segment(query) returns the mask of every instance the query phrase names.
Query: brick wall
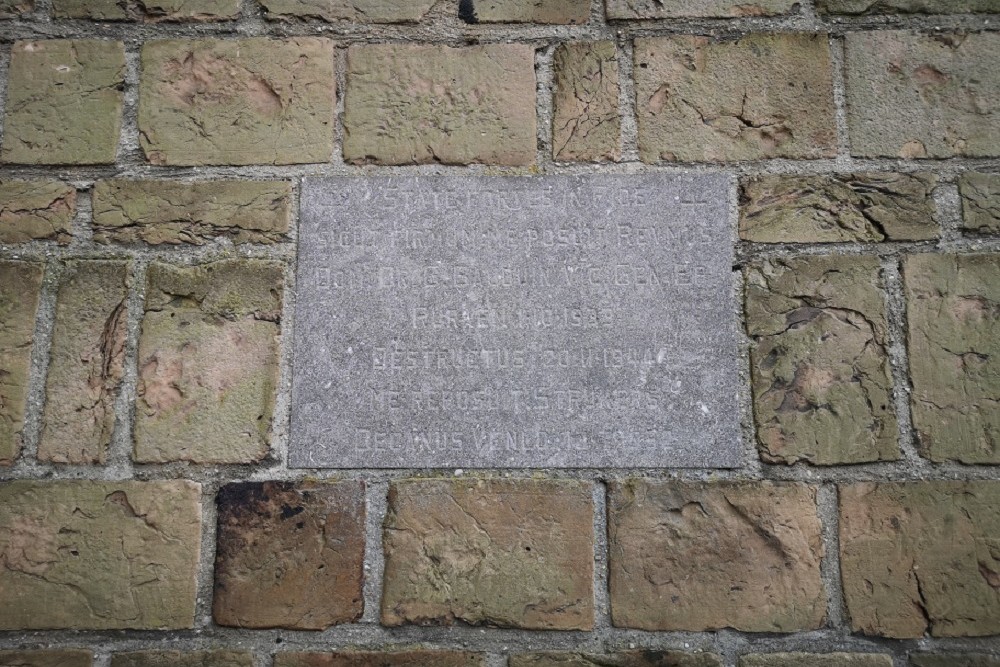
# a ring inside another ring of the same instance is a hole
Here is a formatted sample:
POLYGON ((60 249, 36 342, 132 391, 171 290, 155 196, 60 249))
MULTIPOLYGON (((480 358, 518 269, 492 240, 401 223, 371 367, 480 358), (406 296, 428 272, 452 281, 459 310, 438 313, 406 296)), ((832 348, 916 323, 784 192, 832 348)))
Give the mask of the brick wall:
POLYGON ((1000 661, 1000 297, 1000 45, 999 0, 264 0, 1 0, 0 220, 0 665, 7 667, 366 667, 370 666, 861 667, 998 667, 1000 661), (735 470, 295 470, 286 466, 298 187, 306 175, 657 173, 728 173, 741 324, 743 465, 735 470))

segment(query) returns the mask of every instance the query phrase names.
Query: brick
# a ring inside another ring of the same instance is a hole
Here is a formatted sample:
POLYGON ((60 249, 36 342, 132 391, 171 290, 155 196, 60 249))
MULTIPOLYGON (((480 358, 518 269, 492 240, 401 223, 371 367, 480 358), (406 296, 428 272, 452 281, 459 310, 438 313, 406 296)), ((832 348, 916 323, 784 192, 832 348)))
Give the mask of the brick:
POLYGON ((457 620, 470 624, 533 629, 591 629, 594 619, 593 580, 593 508, 590 484, 552 480, 470 480, 434 480, 397 482, 390 487, 388 515, 384 525, 385 569, 382 615, 383 625, 420 624, 449 624, 457 620))
POLYGON ((847 115, 852 155, 862 157, 935 158, 1000 156, 1000 126, 994 119, 1000 108, 995 92, 1000 86, 1000 35, 989 33, 961 35, 937 34, 931 36, 902 31, 849 33, 845 39, 847 115))
POLYGON ((208 165, 291 164, 328 162, 332 156, 335 88, 333 42, 322 38, 301 37, 282 40, 255 38, 228 40, 204 39, 193 40, 179 39, 147 42, 143 47, 138 119, 142 149, 150 163, 169 165, 208 165))
POLYGON ((536 147, 534 48, 523 44, 494 44, 461 48, 424 45, 386 44, 353 46, 348 51, 348 71, 346 80, 344 158, 351 163, 410 164, 438 163, 451 164, 479 163, 520 166, 534 163, 536 147))
POLYGON ((966 231, 983 234, 1000 234, 1000 175, 993 174, 967 173, 962 175, 959 183, 959 187, 963 208, 963 219, 962 228, 966 231))
POLYGON ((254 663, 252 653, 240 651, 215 650, 186 652, 178 651, 142 651, 116 654, 112 656, 111 667, 253 667, 254 663))
POLYGON ((590 0, 461 0, 459 4, 459 15, 466 23, 525 23, 548 24, 585 24, 590 18, 590 0))
POLYGON ((893 667, 893 659, 890 655, 834 653, 824 654, 802 653, 772 653, 770 654, 757 654, 741 656, 739 660, 739 667, 893 667))
POLYGON ((799 484, 747 483, 684 483, 635 479, 611 484, 609 491, 610 593, 612 623, 616 626, 646 630, 701 631, 728 628, 749 632, 789 632, 819 628, 825 619, 826 597, 819 571, 824 550, 813 487, 799 484))
POLYGON ((49 481, 16 481, 0 483, 0 630, 68 629, 72 630, 138 629, 153 630, 192 628, 194 622, 197 574, 201 535, 200 484, 184 480, 145 482, 49 481))
POLYGON ((105 21, 126 20, 136 20, 151 23, 169 21, 214 21, 237 18, 240 12, 239 0, 144 0, 135 4, 108 0, 53 0, 53 15, 57 18, 68 18, 89 19, 105 21))
POLYGON ((8 90, 1 157, 4 162, 23 164, 64 164, 68 165, 111 164, 115 162, 122 114, 125 62, 123 42, 92 40, 15 41, 11 53, 8 90))
POLYGON ((640 158, 645 162, 670 161, 696 161, 723 162, 777 158, 811 159, 835 156, 836 142, 831 62, 826 34, 749 34, 735 41, 718 41, 702 36, 673 36, 636 39, 634 53, 640 158))
POLYGON ((767 243, 837 243, 928 240, 938 238, 940 233, 932 194, 938 178, 931 174, 863 173, 807 176, 768 175, 742 180, 740 188, 740 237, 745 240, 767 243))
POLYGON ((924 255, 906 257, 903 267, 908 319, 908 348, 912 382, 911 407, 920 453, 936 462, 952 460, 968 463, 1000 463, 1000 339, 996 334, 1000 325, 1000 255, 924 255))
POLYGON ((96 182, 93 195, 94 240, 100 243, 194 244, 200 245, 218 238, 226 238, 237 244, 248 243, 270 244, 286 240, 291 216, 291 182, 215 181, 194 182, 109 180, 96 182))
POLYGON ((0 260, 0 465, 10 464, 18 455, 23 444, 21 431, 24 421, 35 321, 43 274, 41 265, 30 263, 0 260))
POLYGON ((65 266, 58 293, 46 386, 46 400, 38 452, 39 459, 59 463, 85 464, 104 463, 114 427, 115 417, 114 405, 123 375, 127 325, 126 299, 129 268, 125 261, 71 261, 65 266))
POLYGON ((34 4, 33 0, 0 0, 0 20, 11 19, 17 18, 34 11, 34 4))
POLYGON ((332 653, 278 653, 275 657, 275 667, 485 667, 485 660, 481 654, 455 651, 412 650, 397 652, 351 651, 332 653))
POLYGON ((941 14, 964 13, 1000 13, 1000 0, 816 0, 816 10, 822 14, 840 14, 857 15, 898 13, 903 14, 941 14))
POLYGON ((13 651, 0 651, 0 667, 91 667, 93 661, 91 652, 87 650, 68 649, 63 650, 13 651))
POLYGON ((880 285, 880 265, 878 257, 813 256, 800 258, 776 259, 747 269, 746 322, 752 340, 751 355, 752 386, 760 454, 765 461, 788 464, 804 461, 821 466, 898 459, 897 424, 893 410, 891 373, 888 358, 887 320, 880 285))
POLYGON ((768 16, 788 14, 797 11, 798 0, 755 0, 751 2, 744 0, 689 0, 666 2, 659 0, 605 0, 607 18, 614 20, 675 18, 680 17, 731 17, 768 16))
POLYGON ((67 244, 71 238, 71 228, 76 206, 76 189, 58 181, 35 180, 31 181, 0 181, 0 244, 24 243, 34 240, 53 240, 61 244, 67 244))
POLYGON ((958 653, 944 654, 919 653, 910 655, 910 666, 915 667, 1000 667, 1000 658, 995 657, 984 654, 958 653))
POLYGON ((158 263, 151 264, 147 277, 145 311, 139 343, 139 366, 135 428, 135 459, 140 462, 248 463, 260 460, 268 451, 278 366, 278 340, 283 288, 283 269, 276 261, 226 260, 200 266, 179 267, 158 263))
POLYGON ((363 611, 362 587, 365 546, 365 517, 364 484, 359 482, 322 483, 306 482, 253 482, 228 484, 218 494, 218 542, 215 569, 214 621, 219 625, 258 628, 321 629, 360 618, 363 611))
POLYGON ((434 4, 434 0, 328 0, 321 2, 314 0, 260 0, 267 18, 272 20, 289 19, 318 19, 332 22, 339 21, 354 23, 416 23, 421 21, 434 4))
POLYGON ((555 160, 577 161, 615 161, 620 159, 619 77, 616 48, 612 41, 562 43, 555 51, 555 81, 553 127, 553 156, 555 160))
POLYGON ((707 653, 687 653, 676 651, 644 650, 640 651, 629 651, 607 655, 600 655, 577 653, 556 653, 552 652, 517 655, 510 657, 508 667, 722 667, 723 663, 718 655, 707 653))
POLYGON ((1000 547, 996 538, 1000 533, 1000 483, 969 480, 965 482, 864 483, 840 486, 840 532, 841 570, 847 607, 853 631, 892 638, 922 638, 927 632, 936 637, 995 635, 1000 632, 1000 547))

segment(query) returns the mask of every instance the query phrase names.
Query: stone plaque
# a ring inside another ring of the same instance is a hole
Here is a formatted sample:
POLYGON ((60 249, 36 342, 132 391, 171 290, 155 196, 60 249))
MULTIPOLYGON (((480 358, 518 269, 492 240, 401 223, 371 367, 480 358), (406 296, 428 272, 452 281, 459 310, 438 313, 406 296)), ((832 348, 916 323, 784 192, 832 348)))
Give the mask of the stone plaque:
POLYGON ((290 461, 296 467, 379 468, 426 467, 732 467, 740 464, 740 442, 728 176, 647 174, 614 176, 314 178, 303 182, 295 305, 290 461))

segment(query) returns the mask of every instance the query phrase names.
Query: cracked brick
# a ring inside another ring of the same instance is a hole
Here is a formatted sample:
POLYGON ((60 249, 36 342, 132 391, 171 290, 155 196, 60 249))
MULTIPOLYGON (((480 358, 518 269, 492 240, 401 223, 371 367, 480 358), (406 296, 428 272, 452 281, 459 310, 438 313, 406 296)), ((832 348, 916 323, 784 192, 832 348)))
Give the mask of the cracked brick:
POLYGON ((607 18, 614 20, 675 18, 682 17, 699 17, 710 18, 772 16, 789 14, 795 12, 800 0, 689 0, 664 2, 663 0, 605 0, 607 18))
POLYGON ((107 180, 96 182, 93 194, 94 240, 100 243, 192 244, 201 245, 217 238, 226 238, 237 244, 250 243, 272 244, 286 240, 291 216, 291 182, 259 182, 215 181, 193 182, 107 180))
POLYGON ((163 630, 193 627, 201 534, 200 485, 186 480, 146 482, 50 481, 22 481, 0 482, 0 630, 68 629, 73 630, 133 629, 163 630))
POLYGON ((907 257, 902 265, 907 306, 909 363, 912 381, 911 408, 920 453, 936 462, 954 460, 966 463, 1000 463, 1000 338, 996 336, 1000 323, 1000 255, 938 255, 923 254, 907 257))
POLYGON ((62 244, 70 243, 72 223, 76 208, 76 189, 60 181, 35 180, 31 181, 0 181, 0 244, 24 243, 34 240, 52 240, 62 244))
POLYGON ((477 163, 518 166, 531 164, 535 161, 536 135, 534 48, 524 44, 494 44, 461 48, 426 45, 386 44, 354 46, 349 48, 344 117, 344 157, 347 162, 397 165, 434 163, 449 164, 477 163))
POLYGON ((893 661, 892 656, 888 655, 849 653, 838 652, 825 654, 805 653, 780 653, 756 654, 741 656, 738 663, 739 667, 893 667, 893 661))
POLYGON ((339 21, 366 24, 419 23, 434 5, 434 0, 260 0, 268 19, 272 20, 305 19, 316 19, 331 22, 339 21))
POLYGON ((143 46, 138 118, 141 147, 150 163, 169 165, 226 165, 327 163, 332 156, 335 84, 333 42, 322 38, 301 37, 279 40, 260 38, 149 41, 143 46))
POLYGON ((71 18, 107 21, 133 20, 149 23, 187 21, 217 21, 238 18, 240 11, 240 0, 53 0, 53 16, 57 18, 71 18))
POLYGON ((0 651, 0 667, 90 667, 93 663, 93 656, 89 650, 77 649, 62 650, 12 651, 0 651))
POLYGON ((261 459, 268 453, 278 370, 278 340, 283 288, 283 267, 275 261, 225 260, 199 266, 181 267, 153 262, 147 273, 145 310, 139 339, 134 458, 138 462, 251 463, 261 459))
POLYGON ((959 187, 963 208, 963 219, 962 228, 969 232, 984 234, 1000 234, 1000 174, 970 173, 963 174, 959 182, 959 187))
POLYGON ((124 653, 118 653, 112 656, 111 667, 254 667, 253 654, 243 651, 213 650, 211 651, 140 651, 124 653))
POLYGON ((995 119, 1000 110, 1000 100, 995 93, 1000 87, 1000 35, 993 33, 923 35, 905 31, 868 31, 848 34, 845 42, 847 115, 852 154, 859 157, 889 157, 905 159, 1000 156, 1000 126, 995 119))
POLYGON ((840 560, 846 602, 853 631, 891 638, 923 638, 926 632, 935 637, 983 636, 1000 634, 1000 512, 1000 484, 992 481, 922 482, 905 483, 859 483, 840 486, 840 560))
POLYGON ((485 667, 486 663, 482 654, 458 651, 410 650, 408 651, 347 651, 331 653, 315 653, 293 652, 278 653, 275 657, 275 667, 485 667))
POLYGON ((938 179, 934 174, 867 173, 805 176, 766 175, 742 180, 740 188, 740 237, 744 240, 767 243, 832 243, 931 240, 940 235, 932 194, 938 179))
POLYGON ((78 165, 115 163, 122 113, 125 63, 124 46, 121 41, 81 40, 18 41, 12 46, 1 158, 3 162, 21 164, 55 164, 78 165))
POLYGON ((425 625, 456 623, 532 629, 590 630, 594 620, 593 568, 593 507, 590 484, 569 481, 526 480, 428 480, 395 482, 390 489, 388 514, 384 525, 385 567, 382 619, 384 625, 395 626, 410 623, 425 625))
POLYGON ((588 21, 590 13, 590 0, 461 0, 459 4, 459 17, 467 23, 522 23, 545 24, 583 24, 588 21))
POLYGON ((608 529, 610 550, 609 577, 612 623, 617 627, 657 631, 705 631, 726 628, 747 632, 791 632, 821 627, 826 613, 826 596, 819 572, 824 551, 816 505, 815 488, 803 484, 745 483, 689 483, 631 479, 609 485, 608 529))
POLYGON ((823 14, 871 15, 900 13, 898 14, 947 14, 970 13, 1000 13, 1000 0, 816 0, 816 11, 823 14))
POLYGON ((723 663, 719 656, 711 653, 687 653, 679 651, 643 650, 639 651, 627 651, 611 654, 562 653, 550 652, 515 655, 509 659, 509 667, 722 667, 723 663))
POLYGON ((46 384, 46 400, 38 449, 38 459, 58 463, 87 464, 104 463, 115 424, 114 405, 123 375, 127 319, 128 264, 120 261, 71 261, 66 264, 59 287, 46 384))
POLYGON ((555 81, 553 127, 553 156, 555 160, 582 161, 617 161, 621 156, 621 147, 619 107, 619 77, 616 45, 610 41, 563 43, 554 51, 555 81))
POLYGON ((43 274, 42 265, 16 261, 0 261, 0 465, 10 464, 19 454, 23 443, 21 430, 24 422, 31 357, 37 311, 43 274))

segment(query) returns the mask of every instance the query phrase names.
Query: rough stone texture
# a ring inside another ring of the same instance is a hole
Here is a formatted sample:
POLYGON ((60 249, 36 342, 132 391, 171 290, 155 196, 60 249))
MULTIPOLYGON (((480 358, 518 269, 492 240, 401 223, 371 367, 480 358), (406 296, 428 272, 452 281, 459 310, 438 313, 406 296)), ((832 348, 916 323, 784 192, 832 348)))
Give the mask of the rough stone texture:
POLYGON ((230 484, 221 488, 217 499, 219 512, 213 616, 217 625, 262 628, 322 629, 340 623, 357 620, 363 612, 362 592, 365 543, 364 483, 358 482, 322 483, 306 482, 251 482, 230 484))
POLYGON ((0 244, 22 243, 34 240, 54 240, 61 244, 69 243, 71 236, 71 227, 76 207, 76 189, 59 181, 34 180, 30 181, 0 181, 0 244))
POLYGON ((652 19, 682 17, 739 17, 781 15, 791 13, 797 8, 798 0, 669 0, 665 2, 661 0, 605 0, 607 18, 612 19, 652 19))
POLYGON ((383 625, 420 624, 450 624, 458 620, 468 624, 553 630, 592 629, 594 618, 593 567, 593 507, 590 485, 569 480, 509 480, 401 481, 390 486, 388 514, 384 526, 385 568, 382 613, 383 625))
POLYGON ((139 181, 111 180, 96 182, 93 195, 94 240, 100 243, 120 242, 129 243, 140 241, 151 244, 171 244, 190 243, 200 245, 219 237, 227 238, 236 243, 260 243, 269 244, 286 240, 291 214, 291 182, 271 182, 209 181, 189 183, 165 181, 139 181))
POLYGON ((791 463, 803 460, 814 464, 829 465, 898 459, 897 425, 892 404, 892 385, 887 352, 887 324, 883 296, 879 289, 880 266, 878 257, 813 256, 796 259, 777 259, 747 270, 746 313, 748 331, 753 341, 751 349, 752 386, 760 454, 765 461, 791 463))
POLYGON ((17 18, 34 10, 34 4, 33 0, 0 0, 0 20, 17 18))
POLYGON ((815 488, 800 484, 744 483, 692 483, 633 480, 611 483, 609 490, 610 594, 612 623, 616 626, 649 630, 679 630, 700 631, 728 628, 749 632, 790 632, 821 627, 826 613, 826 596, 819 572, 824 550, 816 507, 815 488))
POLYGON ((921 454, 935 461, 957 460, 966 463, 1000 463, 1000 336, 1000 255, 938 255, 922 254, 908 257, 904 262, 904 278, 908 316, 908 348, 913 391, 911 395, 913 421, 921 454))
POLYGON ((628 651, 614 654, 602 655, 575 653, 541 653, 516 655, 509 658, 508 667, 722 667, 723 663, 719 656, 709 653, 688 653, 677 651, 641 650, 643 651, 628 651))
POLYGON ((137 400, 135 422, 135 460, 142 462, 190 461, 200 463, 245 463, 259 460, 268 452, 278 361, 278 339, 283 287, 283 268, 276 261, 226 260, 201 266, 179 267, 155 263, 148 269, 144 318, 139 342, 137 400))
POLYGON ((1000 667, 1000 658, 984 654, 962 653, 940 653, 936 654, 926 653, 910 654, 910 666, 915 667, 1000 667))
POLYGON ((963 222, 962 227, 967 231, 985 234, 1000 234, 1000 174, 965 173, 958 182, 963 205, 963 222))
POLYGON ((832 74, 827 35, 785 34, 749 34, 736 41, 716 41, 704 36, 673 36, 636 39, 634 53, 640 158, 647 163, 662 160, 724 162, 784 157, 798 159, 832 157, 836 151, 832 74))
POLYGON ((936 210, 932 195, 937 182, 936 174, 867 173, 805 176, 768 175, 742 180, 740 192, 740 237, 745 240, 767 243, 829 243, 925 240, 937 238, 940 232, 935 216, 936 210))
POLYGON ((115 422, 114 405, 122 378, 127 332, 127 284, 129 268, 124 261, 73 261, 66 264, 58 293, 46 385, 46 398, 38 456, 42 460, 60 463, 87 464, 104 463, 115 422))
POLYGON ((772 653, 770 654, 757 654, 741 656, 739 660, 739 667, 892 667, 894 663, 891 655, 837 653, 823 654, 801 653, 772 653))
POLYGON ((483 656, 476 653, 453 651, 412 650, 395 652, 351 651, 332 653, 299 653, 289 652, 275 654, 275 667, 484 667, 486 663, 483 656))
POLYGON ((425 45, 386 44, 353 46, 348 51, 344 122, 344 159, 352 163, 410 164, 433 163, 456 164, 480 163, 517 166, 534 163, 536 148, 536 129, 534 47, 524 44, 494 44, 461 48, 425 45))
POLYGON ((0 667, 90 667, 93 662, 92 653, 88 650, 66 649, 62 650, 12 651, 0 651, 0 667))
POLYGON ((840 531, 841 571, 851 626, 857 632, 894 638, 922 638, 927 632, 936 637, 994 635, 1000 632, 1000 518, 1000 483, 989 481, 958 482, 862 483, 840 486, 840 531))
POLYGON ((848 14, 852 15, 867 14, 914 13, 937 14, 964 13, 1000 13, 1000 0, 816 0, 816 8, 819 13, 828 14, 848 14))
POLYGON ((996 33, 946 34, 924 35, 903 31, 850 32, 845 39, 847 115, 852 154, 861 157, 944 158, 960 156, 979 157, 1000 155, 1000 124, 996 121, 1000 106, 1000 36, 996 33))
POLYGON ((239 14, 239 0, 138 0, 134 3, 117 0, 53 0, 53 16, 57 18, 77 18, 107 21, 134 19, 149 22, 174 21, 213 21, 237 18, 239 14))
POLYGON ((290 164, 328 162, 332 156, 335 78, 332 41, 321 38, 299 37, 282 40, 251 38, 231 40, 166 40, 146 42, 142 49, 139 112, 140 143, 149 162, 159 165, 207 165, 290 164))
POLYGON ((10 464, 20 453, 22 442, 21 429, 23 424, 36 316, 43 273, 41 265, 21 262, 0 261, 0 465, 10 464))
POLYGON ((555 160, 582 161, 618 160, 621 155, 619 104, 619 76, 615 43, 610 41, 560 43, 554 54, 555 80, 553 127, 553 156, 555 160))
POLYGON ((201 538, 200 485, 186 480, 146 482, 42 481, 21 480, 0 483, 0 630, 67 629, 146 629, 150 630, 191 628, 194 622, 197 572, 201 538))
POLYGON ((248 652, 238 651, 215 650, 186 652, 176 651, 142 651, 116 654, 112 656, 111 667, 253 667, 254 663, 252 654, 248 652))
POLYGON ((17 41, 12 46, 1 158, 3 162, 25 164, 110 164, 115 161, 121 124, 125 63, 123 42, 94 40, 17 41))
POLYGON ((583 24, 588 21, 590 13, 590 0, 459 0, 459 15, 466 23, 524 23, 547 24, 583 24))
POLYGON ((345 21, 353 23, 417 23, 424 17, 434 4, 434 0, 262 0, 261 4, 265 10, 268 19, 318 19, 328 21, 345 21))

